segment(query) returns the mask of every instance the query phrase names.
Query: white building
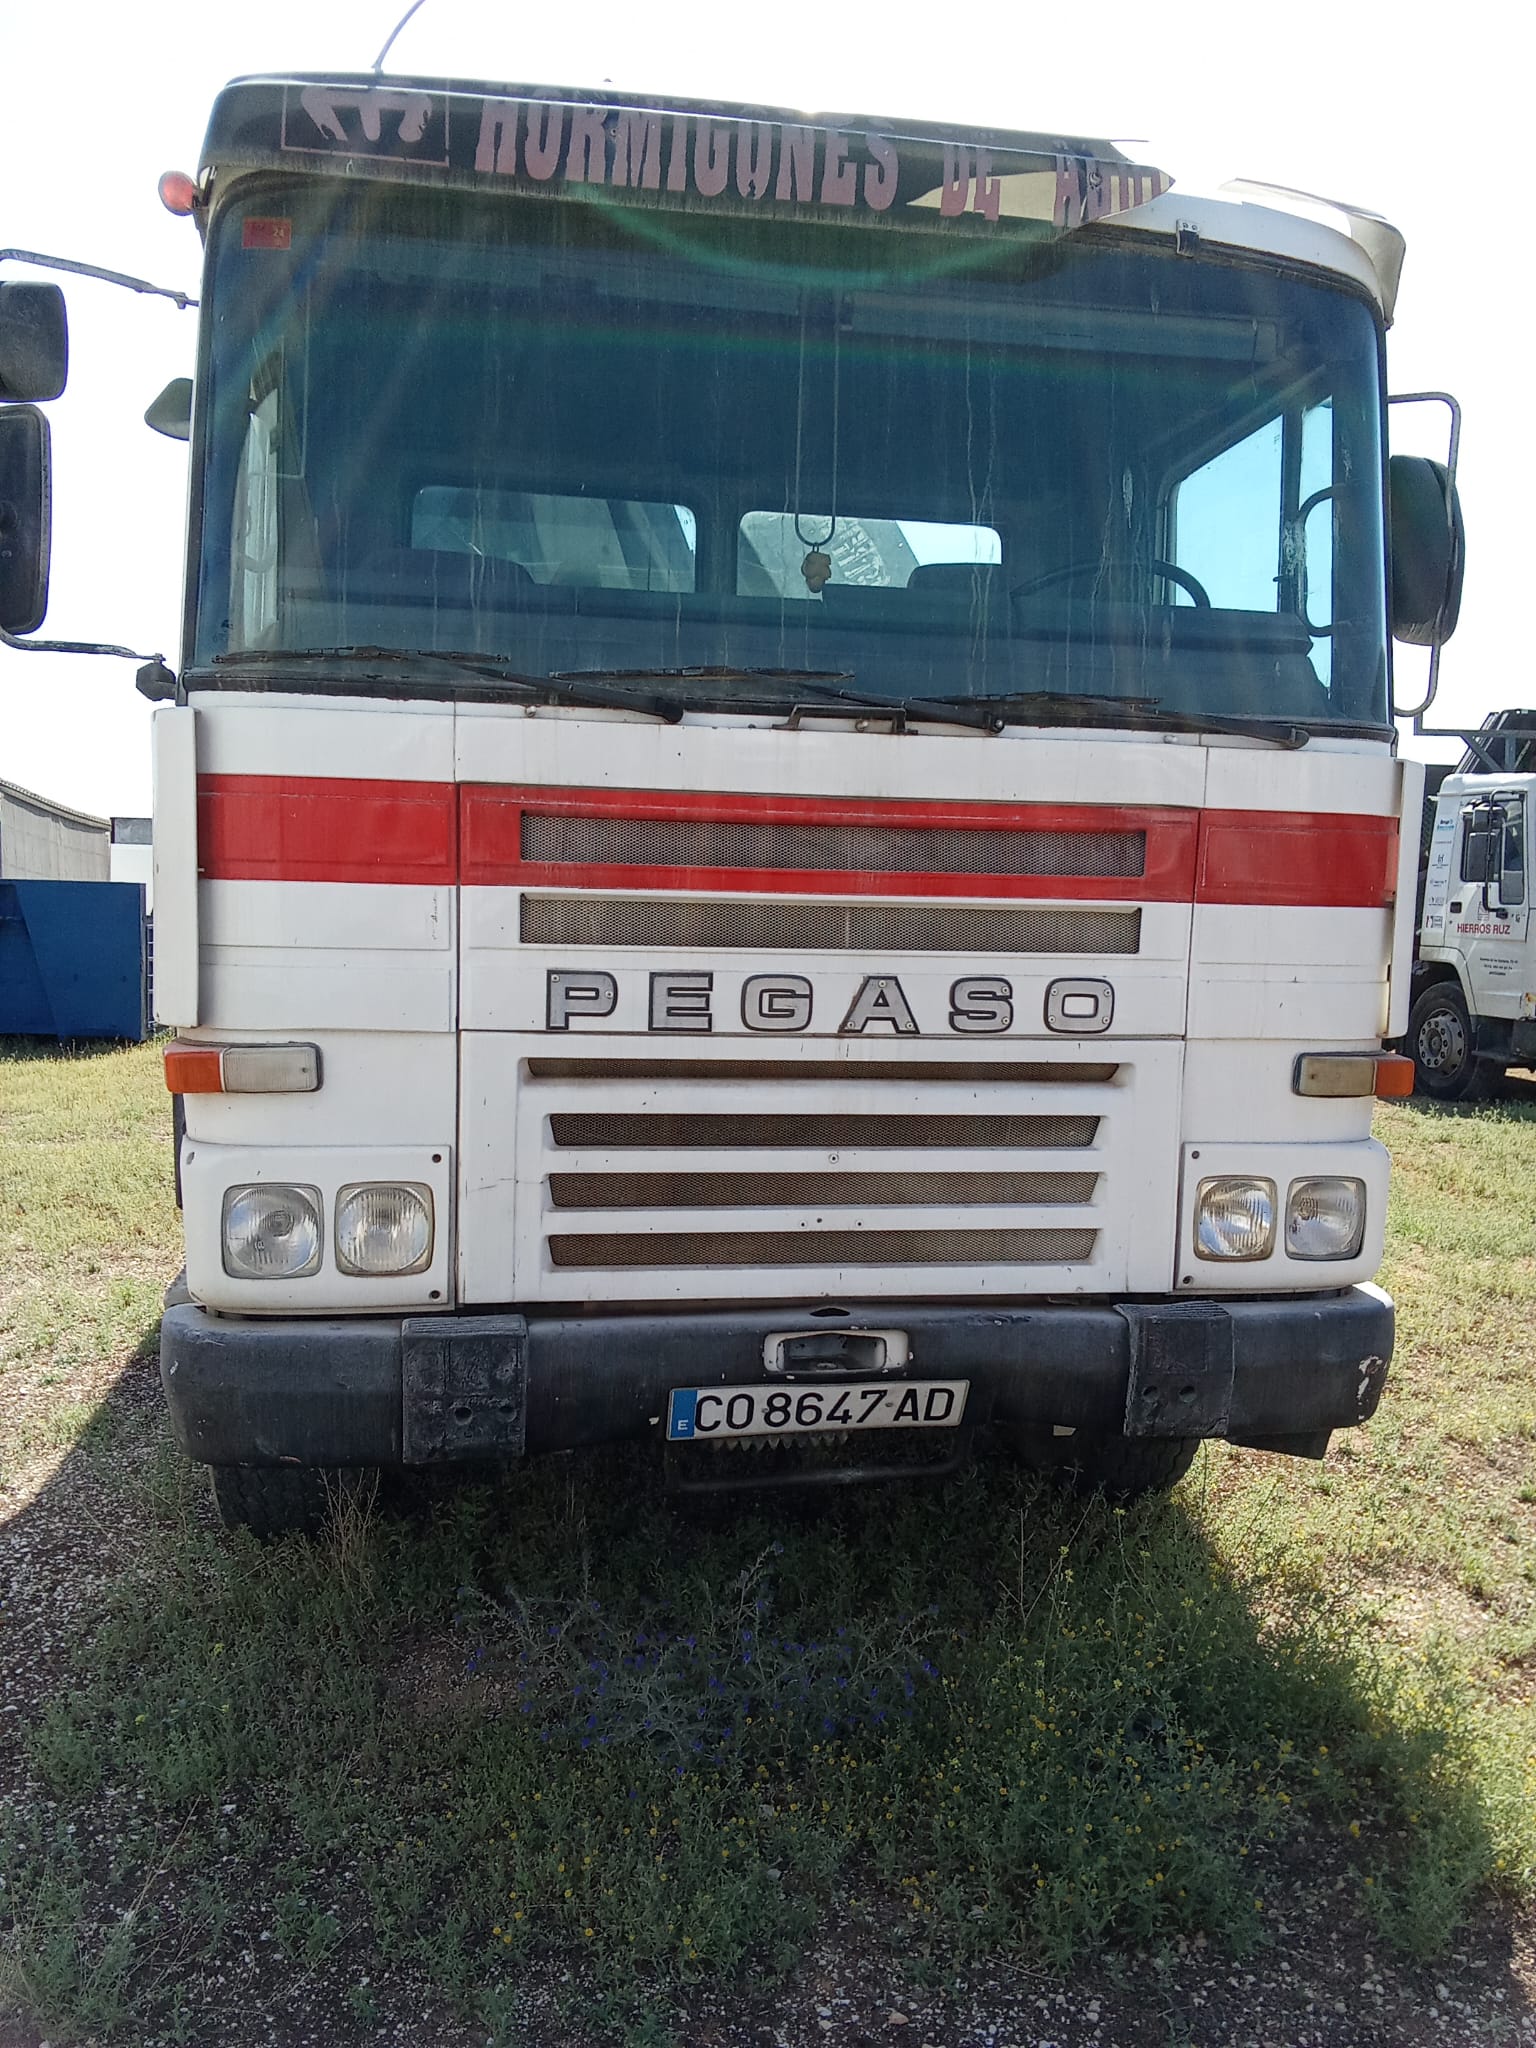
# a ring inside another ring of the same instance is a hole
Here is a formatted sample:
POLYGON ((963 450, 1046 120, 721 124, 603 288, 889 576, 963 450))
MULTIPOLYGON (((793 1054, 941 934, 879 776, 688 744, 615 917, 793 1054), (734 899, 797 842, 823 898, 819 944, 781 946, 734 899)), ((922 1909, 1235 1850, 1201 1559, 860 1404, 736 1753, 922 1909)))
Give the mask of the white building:
POLYGON ((57 880, 105 881, 119 878, 113 862, 112 827, 108 820, 83 814, 0 779, 0 881, 57 880))

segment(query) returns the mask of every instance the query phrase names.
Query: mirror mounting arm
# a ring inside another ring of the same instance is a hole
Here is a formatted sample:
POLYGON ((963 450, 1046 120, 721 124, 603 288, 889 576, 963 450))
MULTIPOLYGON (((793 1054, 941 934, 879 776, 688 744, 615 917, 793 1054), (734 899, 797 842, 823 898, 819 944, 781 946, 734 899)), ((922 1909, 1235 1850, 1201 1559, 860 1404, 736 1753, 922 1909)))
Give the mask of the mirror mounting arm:
POLYGON ((19 652, 39 652, 116 657, 165 668, 163 656, 159 654, 147 655, 127 647, 101 643, 41 640, 15 635, 0 627, 0 646, 19 652))
MULTIPOLYGON (((1458 400, 1451 393, 1440 391, 1423 391, 1388 396, 1388 406, 1428 403, 1442 403, 1448 408, 1450 416, 1449 442, 1446 466, 1449 488, 1447 495, 1448 518, 1454 523, 1454 515, 1451 510, 1454 500, 1461 429, 1461 410, 1458 400)), ((1434 703, 1438 690, 1441 646, 1438 641, 1431 646, 1425 695, 1419 707, 1400 710, 1394 703, 1393 718, 1410 718, 1416 735, 1427 736, 1422 721, 1434 703)))
POLYGON ((181 311, 196 308, 199 301, 189 295, 171 288, 161 287, 130 275, 75 260, 45 255, 17 248, 0 248, 0 263, 14 262, 86 277, 116 285, 138 293, 162 297, 171 300, 181 311))

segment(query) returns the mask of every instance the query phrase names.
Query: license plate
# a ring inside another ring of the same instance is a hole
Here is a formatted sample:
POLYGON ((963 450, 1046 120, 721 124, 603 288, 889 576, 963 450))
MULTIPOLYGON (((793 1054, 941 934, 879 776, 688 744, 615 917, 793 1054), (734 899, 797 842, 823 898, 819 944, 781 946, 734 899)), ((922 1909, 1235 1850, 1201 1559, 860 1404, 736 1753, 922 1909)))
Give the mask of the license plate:
POLYGON ((677 1389, 670 1396, 667 1436, 672 1441, 711 1440, 771 1435, 884 1428, 940 1428, 957 1426, 962 1419, 969 1383, 964 1381, 914 1380, 897 1382, 782 1386, 759 1385, 677 1389))

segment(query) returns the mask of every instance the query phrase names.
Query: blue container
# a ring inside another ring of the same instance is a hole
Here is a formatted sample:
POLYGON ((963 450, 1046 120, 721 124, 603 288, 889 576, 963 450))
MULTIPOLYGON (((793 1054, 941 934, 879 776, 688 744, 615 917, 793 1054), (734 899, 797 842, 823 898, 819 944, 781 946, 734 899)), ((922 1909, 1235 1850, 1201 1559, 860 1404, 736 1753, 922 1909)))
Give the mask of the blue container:
POLYGON ((146 919, 141 884, 71 881, 0 881, 0 1035, 44 1035, 64 1040, 110 1039, 140 1041, 148 1034, 146 919))

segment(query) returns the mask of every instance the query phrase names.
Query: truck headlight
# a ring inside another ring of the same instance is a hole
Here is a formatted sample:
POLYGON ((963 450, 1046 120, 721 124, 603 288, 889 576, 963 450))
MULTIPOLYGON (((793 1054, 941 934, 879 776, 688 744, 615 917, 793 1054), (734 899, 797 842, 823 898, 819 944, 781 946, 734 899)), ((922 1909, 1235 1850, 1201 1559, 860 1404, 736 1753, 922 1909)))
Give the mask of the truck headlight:
POLYGON ((1289 1257, 1307 1260, 1336 1260, 1354 1258, 1360 1249, 1364 1234, 1366 1205, 1365 1185, 1361 1179, 1328 1176, 1306 1178, 1293 1182, 1289 1189, 1286 1220, 1286 1250, 1289 1257))
POLYGON ((231 1276, 244 1279, 289 1279, 313 1274, 320 1266, 322 1240, 321 1203, 318 1188, 274 1183, 259 1183, 234 1186, 225 1191, 222 1213, 222 1251, 224 1271, 231 1276))
POLYGON ((1197 1190, 1194 1215, 1196 1257, 1207 1259, 1254 1261, 1267 1258, 1273 1249, 1275 1230, 1276 1190, 1273 1180, 1249 1176, 1223 1175, 1201 1181, 1197 1190))
POLYGON ((335 1231, 337 1265, 342 1272, 355 1275, 403 1275, 421 1271, 431 1263, 434 1235, 432 1190, 424 1184, 379 1182, 349 1185, 341 1190, 337 1201, 335 1231))

